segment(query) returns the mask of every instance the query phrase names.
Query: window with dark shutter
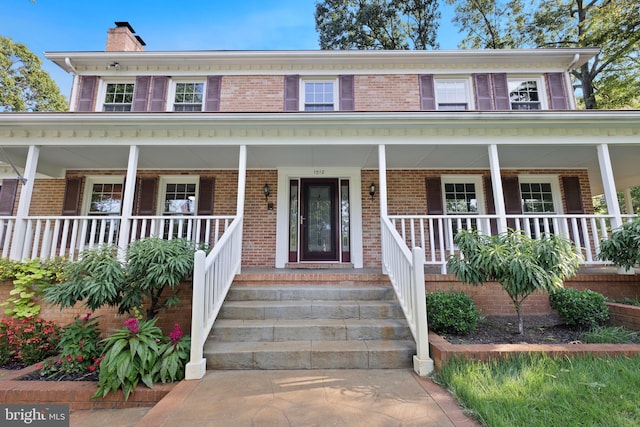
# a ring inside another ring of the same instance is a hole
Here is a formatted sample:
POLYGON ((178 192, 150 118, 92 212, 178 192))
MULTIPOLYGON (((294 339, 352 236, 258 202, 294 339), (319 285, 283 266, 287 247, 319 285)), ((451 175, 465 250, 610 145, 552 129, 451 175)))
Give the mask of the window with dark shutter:
POLYGON ((132 104, 131 111, 138 112, 143 112, 147 111, 149 96, 151 77, 149 76, 138 76, 136 79, 133 100, 132 104))
POLYGON ((74 216, 79 214, 79 207, 80 197, 82 186, 82 178, 67 178, 66 183, 62 209, 62 216, 74 216))
POLYGON ((509 95, 508 82, 506 73, 492 73, 493 91, 493 96, 496 110, 510 110, 510 99, 509 95))
POLYGON ((474 74, 476 105, 477 110, 484 111, 493 110, 491 99, 490 82, 490 74, 474 74))
MULTIPOLYGON (((434 177, 430 178, 426 178, 427 211, 427 215, 444 215, 444 209, 442 195, 442 186, 440 177, 434 177)), ((434 221, 435 226, 433 231, 435 248, 440 248, 440 236, 439 227, 437 226, 438 222, 434 221)))
POLYGON ((564 192, 564 197, 566 208, 566 214, 584 214, 584 209, 582 199, 580 183, 579 177, 575 176, 566 176, 562 178, 562 184, 564 192))
POLYGON ((215 182, 215 178, 205 178, 201 177, 199 181, 198 196, 197 211, 197 215, 213 215, 214 188, 215 182))
POLYGON ((207 76, 206 89, 205 103, 204 110, 207 112, 216 112, 220 111, 221 85, 222 80, 222 76, 207 76))
POLYGON ((339 92, 340 96, 339 103, 339 110, 344 111, 353 111, 355 108, 354 79, 354 75, 341 75, 339 78, 339 92))
POLYGON ((420 75, 419 78, 420 100, 420 106, 421 110, 429 111, 436 110, 435 95, 435 88, 434 79, 433 75, 420 75))
POLYGON ((568 101, 564 81, 564 77, 562 73, 549 73, 546 75, 549 89, 551 105, 551 110, 564 110, 568 109, 568 101))
POLYGON ((136 201, 136 206, 134 210, 139 215, 156 215, 155 202, 155 196, 157 189, 157 178, 140 178, 138 182, 138 187, 137 189, 138 193, 135 199, 136 201))
POLYGON ((2 179, 2 186, 0 189, 0 215, 5 216, 12 216, 17 192, 18 185, 19 179, 2 179))
POLYGON ((151 99, 150 104, 149 111, 154 112, 162 112, 166 110, 167 89, 169 80, 169 77, 165 76, 156 76, 152 78, 151 91, 151 99))
POLYGON ((79 85, 77 106, 76 111, 83 112, 90 112, 94 111, 96 92, 97 80, 97 76, 81 76, 79 85))
POLYGON ((288 75, 284 77, 284 111, 292 112, 295 111, 299 111, 299 75, 288 75))

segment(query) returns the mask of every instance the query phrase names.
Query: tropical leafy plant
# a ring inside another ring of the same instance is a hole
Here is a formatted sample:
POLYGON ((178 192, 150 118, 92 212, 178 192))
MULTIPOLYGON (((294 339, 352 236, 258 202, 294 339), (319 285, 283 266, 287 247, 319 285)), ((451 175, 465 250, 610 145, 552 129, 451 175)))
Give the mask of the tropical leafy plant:
POLYGON ((454 239, 460 253, 451 256, 448 261, 448 268, 460 280, 475 286, 490 282, 498 282, 511 299, 518 317, 520 335, 524 333, 524 323, 521 311, 521 307, 526 298, 535 291, 551 291, 562 287, 564 279, 577 273, 581 257, 571 241, 558 235, 546 234, 537 239, 532 239, 520 231, 511 230, 492 236, 483 235, 476 230, 461 230, 454 239))
POLYGON ((157 376, 160 368, 160 349, 163 338, 162 331, 155 324, 157 319, 141 322, 134 318, 130 318, 124 323, 124 327, 116 331, 103 341, 105 348, 104 356, 100 365, 98 385, 98 389, 93 397, 98 398, 104 397, 109 393, 122 389, 126 401, 140 382, 144 383, 147 387, 152 388, 154 380, 157 376))
POLYGON ((189 359, 191 342, 190 337, 183 335, 180 325, 176 323, 169 335, 169 339, 161 349, 160 356, 161 362, 158 377, 162 383, 179 381, 183 379, 185 374, 185 366, 189 359))

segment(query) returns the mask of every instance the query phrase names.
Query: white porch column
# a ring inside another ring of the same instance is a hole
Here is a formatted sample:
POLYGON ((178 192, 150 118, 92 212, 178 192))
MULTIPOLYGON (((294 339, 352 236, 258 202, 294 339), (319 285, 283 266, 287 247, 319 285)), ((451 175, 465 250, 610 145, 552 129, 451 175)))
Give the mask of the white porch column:
POLYGON ((612 168, 609 152, 607 144, 601 144, 597 146, 598 158, 607 207, 609 214, 613 217, 611 220, 611 225, 612 229, 619 228, 622 224, 621 213, 618 200, 612 168))
POLYGON ((633 200, 631 192, 631 188, 626 188, 624 191, 624 195, 626 211, 627 214, 631 215, 635 214, 633 207, 633 200))
MULTIPOLYGON (((385 145, 379 145, 378 148, 379 172, 379 185, 378 183, 379 190, 380 216, 385 218, 388 216, 387 207, 387 194, 386 165, 386 150, 385 145)), ((382 221, 380 221, 381 231, 381 248, 382 256, 384 256, 384 250, 383 250, 385 243, 383 237, 385 233, 384 233, 382 221)), ((382 259, 382 273, 386 275, 385 263, 382 259)))
MULTIPOLYGON (((29 147, 24 173, 18 206, 17 210, 14 230, 11 244, 10 259, 19 261, 22 259, 22 255, 26 238, 25 234, 27 226, 27 221, 36 173, 39 155, 39 147, 33 145, 29 147)), ((27 240, 31 241, 31 237, 27 240)))
POLYGON ((506 210, 504 200, 504 196, 500 171, 499 159, 497 145, 495 144, 488 145, 488 152, 490 164, 490 169, 495 210, 498 217, 497 224, 499 234, 505 232, 507 229, 506 210))
POLYGON ((128 245, 130 239, 131 219, 133 212, 134 196, 135 192, 137 168, 139 155, 139 147, 134 145, 129 147, 130 149, 122 204, 121 223, 119 228, 118 245, 120 256, 124 259, 124 252, 128 245))
MULTIPOLYGON (((246 145, 241 145, 239 148, 238 182, 237 195, 237 201, 236 218, 243 217, 244 213, 244 207, 246 183, 247 159, 247 149, 246 145)), ((239 231, 240 237, 239 241, 243 242, 243 226, 244 218, 239 225, 239 231)), ((242 254, 242 242, 238 248, 235 256, 241 258, 242 254)), ((239 263, 237 274, 241 273, 241 263, 239 263)))

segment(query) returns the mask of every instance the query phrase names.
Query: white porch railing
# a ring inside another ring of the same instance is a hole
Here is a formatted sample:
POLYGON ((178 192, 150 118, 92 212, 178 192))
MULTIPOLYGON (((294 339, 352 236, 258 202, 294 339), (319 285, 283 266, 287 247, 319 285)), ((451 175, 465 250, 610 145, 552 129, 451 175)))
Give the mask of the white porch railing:
MULTIPOLYGON (((31 258, 52 258, 56 256, 65 256, 74 261, 83 250, 90 249, 106 244, 117 244, 121 220, 120 216, 35 216, 27 218, 20 259, 31 258)), ((213 247, 229 226, 235 216, 143 216, 130 218, 129 242, 148 237, 159 237, 170 239, 179 237, 213 247)), ((1 256, 5 258, 9 257, 11 244, 15 227, 15 217, 0 217, 0 244, 2 245, 1 256)))
POLYGON ((0 256, 3 258, 8 258, 10 254, 10 250, 11 240, 13 236, 13 231, 15 224, 15 218, 8 216, 0 216, 0 243, 1 247, 0 256))
MULTIPOLYGON (((425 249, 425 263, 429 265, 440 266, 443 273, 446 272, 446 264, 448 257, 456 251, 452 240, 458 230, 474 228, 487 235, 495 234, 497 229, 496 224, 498 215, 391 215, 389 219, 405 243, 410 247, 418 246, 425 249)), ((536 238, 545 233, 555 233, 560 234, 570 239, 581 249, 585 265, 601 265, 606 263, 598 259, 601 241, 608 238, 611 231, 611 224, 614 217, 610 215, 595 215, 580 214, 576 215, 506 215, 508 227, 517 230, 522 230, 530 237, 536 238)), ((623 221, 631 221, 636 215, 623 215, 623 221)))
POLYGON ((207 257, 203 251, 196 252, 195 257, 193 281, 191 344, 190 362, 186 365, 185 379, 199 379, 204 376, 206 369, 206 361, 203 357, 203 350, 204 344, 213 326, 235 276, 240 270, 242 243, 242 216, 238 216, 207 257))
POLYGON ((421 376, 427 376, 433 369, 433 362, 429 356, 429 351, 424 272, 424 258, 423 249, 416 247, 410 251, 395 229, 393 225, 388 219, 383 217, 381 221, 382 225, 382 259, 384 270, 388 275, 406 318, 415 341, 417 353, 414 357, 414 370, 421 376))

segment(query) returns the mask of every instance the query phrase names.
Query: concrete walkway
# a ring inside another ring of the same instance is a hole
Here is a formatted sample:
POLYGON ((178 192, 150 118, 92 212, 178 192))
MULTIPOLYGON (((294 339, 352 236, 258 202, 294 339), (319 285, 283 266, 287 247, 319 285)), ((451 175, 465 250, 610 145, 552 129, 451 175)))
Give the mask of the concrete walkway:
POLYGON ((164 427, 175 426, 211 426, 222 427, 267 426, 271 427, 288 426, 351 426, 375 427, 398 426, 435 426, 439 427, 458 426, 470 427, 479 425, 463 414, 456 402, 448 393, 429 379, 420 378, 409 369, 387 369, 383 370, 355 370, 255 371, 251 370, 211 371, 200 381, 183 381, 153 408, 95 411, 74 411, 71 418, 71 426, 90 426, 103 425, 164 427))

